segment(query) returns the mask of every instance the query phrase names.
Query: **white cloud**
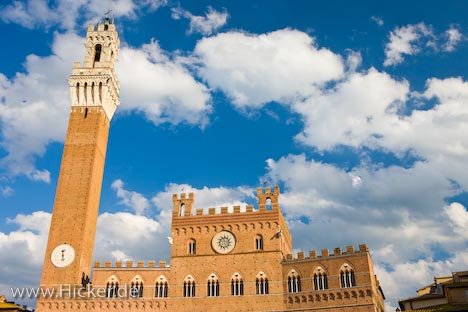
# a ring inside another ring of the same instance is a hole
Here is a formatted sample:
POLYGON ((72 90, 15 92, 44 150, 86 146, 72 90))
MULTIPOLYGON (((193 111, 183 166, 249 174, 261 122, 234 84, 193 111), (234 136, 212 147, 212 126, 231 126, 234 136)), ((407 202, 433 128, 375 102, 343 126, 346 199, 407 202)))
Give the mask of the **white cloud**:
MULTIPOLYGON (((8 154, 0 160, 0 165, 12 175, 24 174, 32 180, 50 182, 50 174, 48 170, 35 168, 35 159, 44 155, 48 144, 52 142, 62 142, 64 139, 70 106, 67 81, 73 62, 82 60, 84 56, 83 43, 84 39, 72 33, 55 33, 52 45, 52 52, 50 56, 40 57, 33 54, 28 56, 24 65, 25 71, 16 73, 10 80, 0 72, 0 115, 2 139, 0 145, 8 154)), ((162 51, 156 43, 153 41, 139 48, 123 47, 120 54, 120 60, 117 65, 117 72, 122 84, 121 93, 121 106, 118 111, 141 111, 150 120, 158 125, 165 122, 174 124, 185 123, 202 127, 208 123, 208 116, 211 111, 211 97, 206 87, 195 80, 183 65, 170 59, 166 52, 162 51)))
POLYGON ((4 22, 9 23, 14 23, 24 26, 22 27, 33 28, 37 25, 48 25, 51 21, 56 20, 60 17, 50 9, 46 0, 29 0, 25 2, 15 1, 11 4, 3 7, 0 12, 0 17, 4 22))
POLYGON ((115 250, 111 252, 112 257, 117 261, 121 261, 134 260, 131 258, 122 251, 120 250, 115 250))
POLYGON ((140 10, 147 8, 154 11, 159 7, 166 4, 168 0, 73 0, 75 1, 61 0, 50 1, 42 0, 28 0, 24 2, 16 1, 1 8, 0 13, 0 19, 7 23, 15 23, 30 29, 38 27, 48 28, 57 25, 63 29, 72 30, 77 26, 83 26, 88 23, 94 23, 103 16, 110 8, 112 9, 111 16, 131 18, 132 19, 136 17, 140 10))
POLYGON ((19 214, 13 219, 7 219, 8 222, 18 225, 20 231, 31 231, 37 234, 47 234, 49 230, 50 218, 51 218, 50 214, 43 211, 36 211, 29 215, 19 214))
POLYGON ((443 48, 445 51, 450 52, 454 51, 457 45, 462 39, 462 35, 460 31, 452 25, 445 33, 447 40, 443 48))
POLYGON ((350 174, 352 181, 352 183, 351 183, 354 188, 359 188, 360 186, 363 182, 362 178, 360 176, 356 176, 352 174, 350 174))
POLYGON ((203 35, 211 35, 222 27, 227 23, 228 16, 228 12, 226 10, 220 11, 216 10, 209 6, 204 16, 200 16, 194 15, 190 12, 184 9, 178 7, 176 8, 172 8, 172 18, 177 20, 183 18, 190 20, 190 24, 188 32, 189 34, 196 33, 200 33, 203 35))
MULTIPOLYGON (((404 55, 413 55, 420 52, 421 39, 429 39, 433 37, 432 29, 423 23, 411 24, 404 26, 395 28, 389 35, 389 41, 386 46, 385 51, 386 58, 384 62, 384 66, 396 65, 404 61, 404 55)), ((433 45, 433 41, 427 41, 426 45, 433 45)))
POLYGON ((149 201, 143 195, 139 193, 134 191, 125 190, 123 180, 117 179, 111 184, 112 189, 116 192, 116 196, 120 199, 120 203, 124 205, 133 209, 137 215, 141 215, 145 213, 148 209, 150 205, 149 201))
MULTIPOLYGON (((50 214, 42 211, 38 211, 28 215, 18 214, 15 219, 8 221, 19 228, 8 233, 0 232, 0 262, 1 263, 0 272, 1 279, 0 284, 0 293, 5 294, 7 298, 11 298, 11 294, 10 287, 36 287, 39 283, 39 279, 45 251, 50 222, 50 214)), ((30 304, 30 301, 26 301, 25 304, 30 304)))
POLYGON ((462 237, 468 240, 468 211, 464 206, 459 203, 452 203, 444 208, 444 212, 446 213, 448 217, 451 222, 455 232, 462 237))
POLYGON ((124 260, 124 259, 147 260, 162 255, 167 256, 168 247, 167 242, 163 233, 163 226, 160 217, 152 218, 126 212, 108 213, 101 213, 98 219, 97 226, 95 248, 94 258, 101 261, 124 260))
POLYGON ((376 139, 387 127, 391 128, 398 120, 397 110, 406 99, 409 89, 408 83, 404 81, 397 81, 391 78, 388 74, 379 72, 372 68, 367 73, 353 73, 345 80, 337 85, 332 89, 322 91, 302 102, 297 102, 293 107, 294 111, 300 113, 304 122, 304 130, 296 137, 299 141, 305 144, 314 146, 322 150, 330 149, 335 146, 340 144, 349 146, 358 147, 362 144, 373 145, 376 139))
POLYGON ((140 48, 124 47, 121 50, 117 67, 117 73, 122 85, 121 92, 121 110, 134 110, 143 112, 148 119, 157 125, 166 122, 174 124, 186 123, 203 127, 208 123, 208 116, 211 111, 211 97, 207 88, 201 83, 195 80, 189 71, 181 64, 171 59, 154 40, 140 48))
POLYGON ((2 136, 1 147, 7 151, 8 155, 0 160, 0 165, 6 168, 12 175, 25 174, 33 180, 50 182, 50 173, 44 169, 36 169, 34 165, 34 157, 41 156, 45 153, 47 144, 54 141, 62 141, 64 137, 69 108, 69 98, 66 80, 73 62, 82 58, 82 53, 76 47, 82 46, 82 38, 70 33, 55 34, 52 46, 52 55, 44 57, 33 55, 28 56, 24 65, 25 73, 18 72, 13 78, 9 79, 0 74, 0 96, 3 100, 0 106, 0 115, 2 136))
POLYGON ((450 276, 452 272, 466 270, 466 263, 468 263, 468 252, 464 251, 460 251, 448 259, 442 260, 434 260, 430 258, 422 259, 415 261, 402 262, 394 265, 390 270, 379 265, 375 267, 376 273, 380 280, 385 294, 387 298, 387 310, 394 311, 399 300, 410 297, 416 296, 416 290, 424 286, 431 284, 434 280, 434 276, 450 276))
POLYGON ((346 59, 346 66, 349 73, 355 72, 361 65, 362 63, 362 56, 360 52, 352 51, 353 50, 348 50, 348 55, 346 59))
POLYGON ((375 168, 362 165, 354 168, 352 174, 335 166, 306 159, 304 155, 290 155, 276 161, 268 160, 268 175, 272 181, 282 183, 284 187, 280 201, 282 209, 287 215, 288 223, 294 238, 295 247, 304 250, 331 248, 352 244, 365 243, 369 244, 377 270, 377 275, 390 304, 395 306, 397 300, 411 295, 423 284, 430 283, 434 275, 439 275, 465 269, 467 256, 466 249, 468 225, 468 212, 463 205, 456 203, 446 205, 445 200, 458 193, 460 189, 455 189, 446 176, 430 163, 417 161, 413 167, 406 169, 396 166, 385 168, 375 168), (366 183, 361 183, 358 188, 353 187, 352 182, 357 175, 366 183), (439 250, 451 254, 444 259, 436 258, 439 250), (304 216, 309 219, 309 224, 300 221, 304 216))
POLYGON ((233 206, 240 205, 245 207, 246 202, 253 199, 254 189, 247 187, 239 187, 231 188, 222 186, 210 188, 206 186, 200 189, 195 188, 187 184, 177 184, 171 183, 166 187, 164 192, 161 192, 152 198, 152 201, 156 206, 165 211, 172 211, 172 194, 186 193, 195 192, 195 209, 200 208, 204 208, 206 214, 208 208, 214 207, 218 210, 222 207, 228 207, 231 211, 233 206))
POLYGON ((386 44, 385 51, 386 58, 383 64, 385 66, 397 65, 403 62, 405 55, 415 55, 421 53, 425 48, 429 48, 437 52, 438 51, 452 52, 463 38, 463 36, 459 29, 454 26, 452 26, 442 34, 438 34, 434 33, 431 26, 423 23, 418 23, 395 28, 389 35, 389 42, 386 44))
POLYGON ((305 33, 296 30, 284 29, 261 35, 233 32, 227 32, 208 38, 204 38, 198 42, 194 50, 194 55, 198 63, 198 73, 212 88, 221 90, 229 96, 235 106, 241 109, 258 108, 271 101, 288 102, 309 96, 314 92, 315 88, 331 80, 343 77, 344 67, 341 57, 324 48, 318 48, 314 42, 314 39, 305 33))
POLYGON ((372 16, 371 19, 373 21, 379 26, 383 26, 384 24, 384 20, 380 17, 376 16, 372 16))
POLYGON ((15 192, 14 189, 9 186, 0 186, 0 192, 1 196, 5 198, 8 197, 12 196, 14 193, 15 192))
POLYGON ((331 151, 338 146, 343 145, 359 149, 364 146, 374 150, 383 150, 401 157, 410 153, 414 156, 422 158, 429 162, 433 168, 436 168, 468 190, 468 177, 461 168, 467 165, 468 147, 468 125, 465 118, 468 109, 465 104, 468 100, 468 83, 459 78, 429 79, 426 84, 426 89, 421 93, 410 93, 409 82, 395 80, 387 74, 371 69, 365 73, 353 73, 330 90, 325 90, 306 100, 293 105, 292 110, 300 114, 304 123, 304 129, 295 138, 303 144, 322 150, 331 151), (425 103, 432 101, 431 106, 420 109, 417 106, 404 115, 400 112, 407 107, 409 100, 425 103))

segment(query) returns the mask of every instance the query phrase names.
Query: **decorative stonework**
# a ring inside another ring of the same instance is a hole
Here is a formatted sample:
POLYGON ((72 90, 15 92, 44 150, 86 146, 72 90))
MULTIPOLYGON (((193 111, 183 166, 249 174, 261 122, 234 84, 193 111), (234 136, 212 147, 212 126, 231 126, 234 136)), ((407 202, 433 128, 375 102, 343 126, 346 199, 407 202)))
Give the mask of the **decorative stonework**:
POLYGON ((110 121, 118 105, 120 104, 119 99, 120 86, 114 70, 115 63, 119 52, 119 39, 114 25, 106 21, 102 24, 99 24, 96 30, 91 24, 88 28, 86 46, 86 52, 83 66, 79 63, 74 64, 69 81, 71 105, 81 107, 102 107, 110 121))

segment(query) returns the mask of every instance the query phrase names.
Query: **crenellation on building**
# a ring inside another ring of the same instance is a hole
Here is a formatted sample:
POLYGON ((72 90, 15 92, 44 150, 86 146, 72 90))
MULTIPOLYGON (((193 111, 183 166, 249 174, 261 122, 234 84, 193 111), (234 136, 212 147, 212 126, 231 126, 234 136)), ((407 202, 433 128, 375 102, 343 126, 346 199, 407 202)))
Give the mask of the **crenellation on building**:
POLYGON ((367 244, 359 244, 359 251, 364 252, 370 251, 369 250, 367 244))
MULTIPOLYGON (((328 249, 322 249, 321 255, 317 255, 317 250, 310 250, 307 257, 303 251, 298 251, 296 255, 292 254, 287 255, 284 261, 295 261, 314 260, 323 261, 329 258, 335 258, 339 257, 344 258, 363 253, 365 254, 369 253, 368 249, 364 248, 355 250, 353 246, 347 246, 346 248, 347 252, 343 252, 341 247, 337 247, 333 248, 334 253, 328 253, 328 249)), ((366 246, 365 243, 361 245, 366 246)))

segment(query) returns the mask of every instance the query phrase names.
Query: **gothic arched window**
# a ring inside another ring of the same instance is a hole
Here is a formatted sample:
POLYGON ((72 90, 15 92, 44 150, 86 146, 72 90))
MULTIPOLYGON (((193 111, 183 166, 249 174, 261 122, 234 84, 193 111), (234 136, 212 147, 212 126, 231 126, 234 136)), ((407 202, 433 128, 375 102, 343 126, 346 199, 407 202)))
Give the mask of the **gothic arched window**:
POLYGON ((328 289, 328 277, 326 272, 323 268, 319 267, 317 267, 314 271, 313 277, 314 289, 315 290, 321 290, 328 289))
POLYGON ((244 293, 244 287, 243 280, 240 274, 235 272, 231 278, 231 295, 238 296, 242 296, 244 293))
POLYGON ((99 84, 98 92, 99 94, 99 102, 102 103, 102 89, 103 85, 101 81, 99 84))
POLYGON ((76 99, 77 103, 80 103, 80 83, 78 82, 76 86, 76 99))
POLYGON ((272 210, 272 202, 271 198, 268 197, 266 200, 266 210, 272 210))
POLYGON ((92 82, 91 87, 91 100, 94 105, 95 99, 95 93, 94 95, 95 84, 96 83, 92 82))
POLYGON ((258 250, 263 250, 263 239, 262 235, 258 234, 257 236, 256 234, 255 243, 255 249, 258 250))
POLYGON ((356 287, 355 274, 353 268, 348 264, 346 263, 341 266, 340 271, 340 283, 342 288, 356 287))
POLYGON ((301 291, 301 279, 299 275, 295 270, 291 270, 288 275, 287 284, 288 282, 288 292, 291 293, 296 293, 301 291))
POLYGON ((184 216, 185 212, 185 205, 183 202, 180 206, 179 212, 180 210, 180 216, 184 216))
POLYGON ((192 255, 196 254, 196 241, 194 239, 190 239, 188 243, 188 254, 192 254, 192 255))
POLYGON ((108 280, 106 284, 106 297, 109 298, 116 298, 118 297, 119 283, 117 278, 113 275, 108 280))
POLYGON ((87 97, 88 99, 87 93, 87 89, 88 85, 86 81, 84 84, 83 94, 84 96, 84 103, 86 106, 87 102, 87 97))
POLYGON ((160 298, 168 297, 168 284, 167 279, 163 276, 161 275, 157 280, 155 284, 155 297, 160 298))
POLYGON ((269 294, 269 284, 267 276, 264 272, 259 272, 256 276, 256 294, 259 295, 264 295, 269 294))
POLYGON ((207 296, 210 297, 214 297, 219 296, 219 281, 217 276, 214 273, 210 275, 207 282, 207 296))
POLYGON ((186 297, 195 297, 196 292, 195 287, 195 281, 191 275, 189 275, 185 277, 183 285, 183 296, 186 297))
POLYGON ((143 282, 140 276, 137 276, 133 278, 133 279, 130 286, 130 296, 134 298, 139 298, 143 297, 143 282))
POLYGON ((102 50, 102 46, 101 44, 97 44, 95 47, 94 62, 100 62, 101 54, 102 50))

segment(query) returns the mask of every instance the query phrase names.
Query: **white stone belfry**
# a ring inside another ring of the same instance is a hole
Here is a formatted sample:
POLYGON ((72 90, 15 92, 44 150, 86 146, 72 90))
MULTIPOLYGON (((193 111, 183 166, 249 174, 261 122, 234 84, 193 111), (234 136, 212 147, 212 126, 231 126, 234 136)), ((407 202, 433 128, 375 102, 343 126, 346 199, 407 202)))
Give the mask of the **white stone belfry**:
POLYGON ((118 55, 120 42, 114 25, 110 19, 106 18, 95 27, 94 25, 89 25, 87 30, 86 41, 86 53, 83 65, 79 62, 74 63, 71 75, 69 79, 71 102, 72 107, 102 107, 110 121, 118 105, 120 104, 119 99, 120 86, 114 68, 116 60, 118 55))

